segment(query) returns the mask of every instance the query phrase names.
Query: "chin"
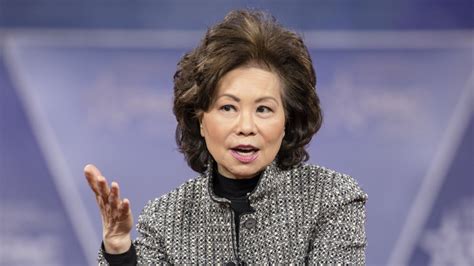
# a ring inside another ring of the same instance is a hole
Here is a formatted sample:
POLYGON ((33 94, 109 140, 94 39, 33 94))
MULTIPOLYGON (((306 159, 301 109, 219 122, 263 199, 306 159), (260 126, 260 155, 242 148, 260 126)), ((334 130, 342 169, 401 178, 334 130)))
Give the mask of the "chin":
POLYGON ((264 169, 264 167, 249 165, 240 165, 234 168, 236 170, 231 172, 235 177, 242 178, 246 178, 255 176, 256 174, 264 169))

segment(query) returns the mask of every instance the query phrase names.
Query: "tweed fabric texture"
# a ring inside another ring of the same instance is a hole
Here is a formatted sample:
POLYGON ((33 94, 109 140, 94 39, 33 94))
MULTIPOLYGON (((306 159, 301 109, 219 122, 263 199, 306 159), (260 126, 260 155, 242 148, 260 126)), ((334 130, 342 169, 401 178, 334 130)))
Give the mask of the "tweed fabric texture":
MULTIPOLYGON (((212 190, 212 162, 210 162, 205 173, 186 182, 169 193, 147 203, 138 220, 137 229, 140 235, 133 243, 137 252, 138 265, 197 264, 220 264, 235 263, 229 265, 260 264, 365 264, 366 235, 365 230, 365 205, 367 195, 352 177, 321 166, 303 163, 288 170, 282 170, 277 167, 275 162, 267 166, 255 190, 248 194, 250 203, 255 212, 242 215, 240 220, 239 247, 236 243, 233 213, 228 199, 217 197, 212 190)), ((108 265, 100 249, 98 261, 100 265, 108 265)))

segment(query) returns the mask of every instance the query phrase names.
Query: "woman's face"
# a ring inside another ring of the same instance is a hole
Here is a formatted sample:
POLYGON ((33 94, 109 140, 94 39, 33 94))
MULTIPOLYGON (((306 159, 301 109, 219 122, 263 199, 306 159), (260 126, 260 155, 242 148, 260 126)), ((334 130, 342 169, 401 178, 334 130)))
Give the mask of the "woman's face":
POLYGON ((280 148, 285 130, 285 114, 281 96, 281 86, 279 78, 275 73, 257 67, 248 66, 236 68, 225 75, 219 81, 215 100, 207 112, 203 113, 201 119, 201 134, 205 139, 207 147, 212 156, 217 163, 219 173, 227 177, 238 179, 251 178, 261 171, 274 160, 280 148))

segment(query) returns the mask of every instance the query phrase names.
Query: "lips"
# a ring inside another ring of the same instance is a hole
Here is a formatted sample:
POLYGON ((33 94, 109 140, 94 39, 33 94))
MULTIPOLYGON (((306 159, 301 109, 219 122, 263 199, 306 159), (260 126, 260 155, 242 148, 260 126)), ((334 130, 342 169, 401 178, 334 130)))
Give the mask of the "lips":
POLYGON ((258 153, 259 149, 254 146, 250 145, 239 145, 232 148, 231 149, 231 153, 234 158, 243 163, 249 163, 253 161, 258 157, 258 153))

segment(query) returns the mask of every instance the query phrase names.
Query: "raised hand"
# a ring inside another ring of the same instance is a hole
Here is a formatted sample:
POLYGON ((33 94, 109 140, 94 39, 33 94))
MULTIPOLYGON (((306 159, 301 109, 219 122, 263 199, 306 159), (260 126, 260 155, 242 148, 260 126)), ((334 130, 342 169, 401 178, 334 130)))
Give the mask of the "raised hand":
POLYGON ((106 252, 112 254, 119 254, 128 251, 131 245, 131 237, 130 233, 133 225, 133 217, 130 206, 129 199, 120 199, 120 189, 118 183, 114 182, 109 186, 106 179, 94 165, 89 164, 84 167, 84 173, 89 185, 96 196, 96 200, 101 214, 103 229, 103 240, 106 252))

